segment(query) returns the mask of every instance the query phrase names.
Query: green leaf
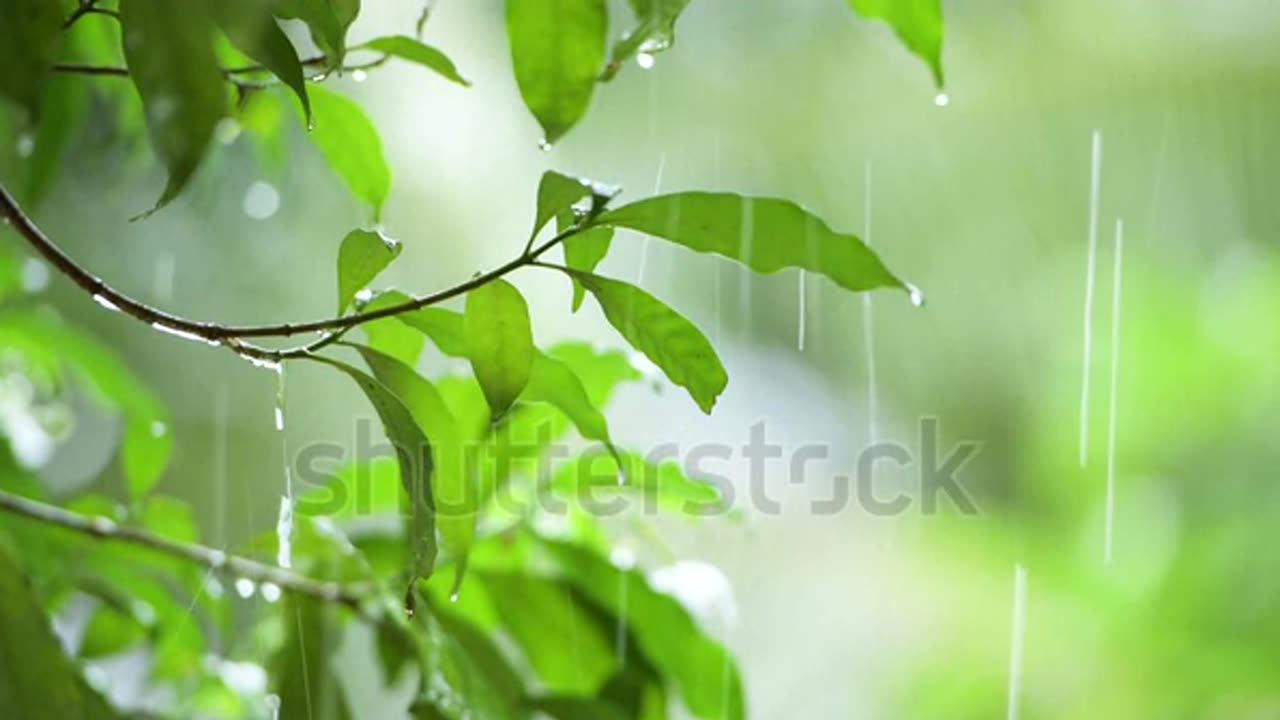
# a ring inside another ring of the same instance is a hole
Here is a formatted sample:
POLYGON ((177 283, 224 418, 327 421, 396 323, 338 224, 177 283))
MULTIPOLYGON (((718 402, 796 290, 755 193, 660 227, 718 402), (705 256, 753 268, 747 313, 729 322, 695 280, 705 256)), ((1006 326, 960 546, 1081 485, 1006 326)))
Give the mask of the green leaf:
POLYGON ((0 43, 0 95, 8 98, 27 111, 30 118, 35 119, 39 113, 41 95, 52 66, 58 57, 62 39, 62 16, 60 3, 49 0, 0 0, 0 27, 6 28, 4 41, 0 43))
POLYGON ((535 353, 527 305, 519 291, 504 280, 496 279, 469 292, 466 301, 463 326, 468 359, 488 401, 494 419, 500 418, 512 405, 528 383, 535 353))
POLYGON ((143 640, 146 636, 146 629, 136 618, 119 608, 106 604, 102 604, 94 609, 86 627, 77 653, 79 657, 89 659, 107 657, 119 653, 143 640))
POLYGON ((216 126, 225 113, 227 96, 222 73, 212 46, 214 24, 204 3, 176 3, 169 0, 120 0, 120 15, 125 59, 134 84, 141 96, 152 147, 168 169, 169 179, 151 213, 170 203, 185 187, 202 161, 216 126))
POLYGON ((330 365, 345 373, 355 381, 370 401, 383 424, 388 438, 395 447, 402 482, 410 501, 411 526, 408 536, 413 548, 414 565, 413 572, 420 577, 429 577, 434 567, 437 551, 435 537, 434 499, 430 486, 433 458, 432 448, 412 413, 396 395, 378 380, 347 364, 327 357, 312 355, 310 359, 330 365))
POLYGON ((543 129, 545 144, 554 143, 586 113, 604 59, 607 24, 607 14, 604 0, 506 0, 506 24, 516 79, 523 100, 543 129))
POLYGON ((527 400, 551 404, 565 414, 585 438, 601 442, 609 447, 613 447, 605 418, 591 401, 581 380, 567 364, 540 352, 535 352, 528 384, 522 397, 527 400))
MULTIPOLYGON (((359 327, 366 337, 369 346, 385 354, 392 356, 411 367, 416 365, 426 343, 425 336, 393 316, 363 323, 359 327)), ((411 299, 402 292, 394 291, 377 292, 370 301, 362 304, 357 300, 356 307, 357 312, 371 312, 398 305, 411 299)))
POLYGON ((633 716, 617 705, 606 700, 568 695, 546 696, 532 699, 527 703, 528 707, 557 720, 631 720, 633 716))
POLYGON ((384 235, 380 232, 371 230, 354 230, 347 234, 340 245, 338 256, 338 312, 342 313, 351 303, 357 293, 364 288, 398 256, 402 249, 401 243, 384 235))
POLYGON ((675 23, 688 4, 690 0, 630 0, 631 8, 637 19, 637 26, 625 35, 622 40, 615 44, 610 62, 602 77, 605 81, 612 79, 626 62, 640 53, 651 55, 670 48, 675 42, 675 23))
POLYGON ((338 652, 342 641, 339 610, 333 604, 299 596, 290 596, 283 613, 285 638, 274 663, 273 672, 275 683, 273 691, 279 698, 279 720, 348 720, 353 717, 341 683, 333 672, 330 661, 338 652))
POLYGON ((943 31, 943 20, 940 0, 847 0, 850 7, 864 17, 882 20, 892 28, 907 48, 927 63, 939 88, 943 87, 944 81, 941 58, 943 31))
POLYGON ((63 161, 66 151, 84 124, 88 113, 88 91, 81 78, 63 76, 47 78, 39 122, 35 130, 32 152, 28 159, 25 189, 25 202, 29 208, 36 208, 46 195, 63 161))
POLYGON ((302 20, 308 27, 313 40, 318 48, 325 54, 328 66, 332 68, 340 66, 345 58, 346 48, 346 33, 358 14, 360 7, 360 0, 275 0, 274 13, 281 18, 302 20))
POLYGON ((423 673, 421 694, 410 708, 410 714, 417 719, 444 720, 508 720, 516 716, 499 689, 495 687, 478 662, 456 638, 442 628, 434 613, 424 612, 416 614, 424 628, 417 635, 421 638, 420 663, 423 673))
POLYGON ((310 123, 311 111, 303 70, 295 48, 281 29, 272 15, 270 7, 259 0, 220 0, 213 4, 220 27, 234 45, 247 56, 267 69, 294 91, 300 101, 306 118, 310 123))
MULTIPOLYGON (((614 233, 613 227, 601 225, 592 227, 574 234, 565 239, 562 244, 566 266, 572 269, 591 273, 605 257, 611 245, 614 233)), ((585 295, 585 289, 577 279, 571 277, 573 292, 571 308, 575 312, 580 308, 585 295)), ((563 212, 558 218, 558 230, 563 231, 569 223, 563 212)))
POLYGON ((684 192, 648 198, 607 212, 598 219, 599 223, 632 229, 671 241, 698 252, 718 254, 737 261, 760 273, 771 273, 791 266, 826 276, 840 286, 855 291, 884 287, 895 287, 913 291, 910 286, 892 274, 873 251, 854 235, 834 232, 825 222, 791 202, 779 199, 746 197, 730 193, 708 192, 684 192))
POLYGON ((633 285, 587 273, 568 270, 596 298, 606 318, 632 346, 659 367, 674 384, 685 388, 703 411, 709 414, 716 400, 727 384, 727 374, 709 341, 693 324, 656 298, 633 285))
POLYGON ((128 489, 131 497, 142 498, 156 485, 167 465, 172 452, 173 436, 171 426, 165 420, 154 415, 131 418, 126 424, 121 449, 121 460, 128 489))
POLYGON ((390 186, 390 173, 380 139, 375 128, 358 104, 343 96, 313 85, 309 91, 315 118, 315 127, 309 135, 332 169, 347 185, 354 196, 372 207, 374 219, 378 218, 390 186))
POLYGON ((628 451, 603 452, 596 450, 588 450, 573 461, 563 464, 551 478, 551 488, 573 495, 590 491, 589 497, 595 498, 597 489, 617 488, 638 491, 661 506, 686 514, 698 516, 725 509, 721 493, 714 485, 689 478, 676 462, 670 461, 654 464, 636 453, 628 451))
POLYGON ((455 83, 468 87, 472 84, 459 74, 454 64, 443 52, 416 39, 403 35, 397 35, 378 38, 365 43, 359 47, 377 51, 418 64, 431 70, 455 83))
POLYGON ((542 175, 537 192, 537 203, 535 220, 531 234, 534 238, 547 223, 561 213, 569 210, 574 203, 592 194, 592 184, 588 181, 568 176, 552 171, 547 171, 542 175))
POLYGON ((8 718, 65 718, 69 720, 105 720, 119 716, 85 682, 73 665, 63 654, 60 644, 52 632, 41 605, 32 592, 30 584, 7 545, 0 543, 0 639, 0 706, 8 718))

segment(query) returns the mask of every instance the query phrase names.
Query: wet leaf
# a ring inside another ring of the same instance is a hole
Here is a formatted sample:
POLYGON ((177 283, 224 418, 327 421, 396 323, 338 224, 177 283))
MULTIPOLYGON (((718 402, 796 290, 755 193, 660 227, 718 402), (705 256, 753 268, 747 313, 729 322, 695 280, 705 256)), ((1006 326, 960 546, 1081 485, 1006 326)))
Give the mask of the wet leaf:
MULTIPOLYGON (((392 356, 411 367, 415 367, 427 341, 422 333, 408 326, 396 317, 388 317, 360 324, 360 329, 366 336, 368 345, 382 353, 392 356)), ((401 304, 410 300, 408 296, 398 291, 386 291, 377 293, 369 302, 363 304, 357 303, 357 312, 370 312, 401 304)))
POLYGON ((631 30, 614 46, 610 63, 603 76, 604 80, 612 79, 625 63, 641 53, 652 55, 669 48, 675 43, 675 23, 688 4, 690 0, 630 0, 630 4, 636 19, 636 27, 631 30))
POLYGON ((270 71, 296 94, 302 106, 306 119, 310 123, 311 111, 303 70, 295 48, 279 26, 271 13, 271 8, 261 0, 220 0, 213 4, 219 25, 230 41, 244 54, 270 71))
MULTIPOLYGON (((611 226, 595 226, 574 234, 564 240, 562 244, 566 266, 572 269, 592 273, 607 254, 615 232, 611 226)), ((577 279, 570 277, 573 284, 573 295, 571 307, 575 313, 580 308, 585 296, 585 289, 577 279)), ((562 216, 557 220, 561 230, 567 227, 562 216)))
POLYGON ((892 28, 906 47, 928 64, 937 87, 943 87, 944 81, 941 59, 943 31, 943 20, 940 0, 847 0, 849 6, 863 17, 882 20, 892 28))
POLYGON ((537 190, 536 215, 531 237, 535 237, 543 227, 559 214, 568 210, 575 203, 592 194, 592 187, 590 182, 552 171, 548 171, 543 174, 537 190))
POLYGON ((279 720, 348 720, 353 717, 341 683, 334 673, 330 663, 338 651, 342 638, 340 609, 335 605, 300 596, 289 596, 282 613, 285 638, 273 665, 274 692, 279 698, 279 720))
POLYGON ((309 89, 316 125, 309 135, 335 173, 343 180, 355 197, 371 206, 375 221, 379 217, 390 186, 390 171, 376 129, 358 104, 343 96, 314 85, 309 89))
POLYGON ((403 35, 397 35, 378 38, 365 43, 359 47, 377 51, 426 67, 452 82, 468 87, 472 84, 460 75, 453 62, 441 51, 414 38, 403 35))
POLYGON ((498 279, 484 284, 468 293, 465 306, 463 327, 468 359, 488 401, 494 419, 500 418, 512 405, 528 383, 535 353, 527 305, 519 291, 504 280, 498 279))
POLYGON ((689 515, 700 516, 725 510, 721 493, 713 484, 689 478, 677 463, 672 461, 654 463, 636 453, 628 451, 606 452, 590 449, 574 460, 561 466, 552 477, 551 486, 560 492, 592 498, 600 497, 594 490, 613 488, 629 491, 637 491, 656 505, 689 515))
POLYGON ((35 119, 39 113, 41 95, 53 64, 58 58, 62 37, 62 15, 59 3, 48 0, 0 0, 0 27, 5 28, 5 39, 0 44, 0 96, 6 97, 27 111, 30 118, 35 119))
POLYGON ((545 143, 554 143, 586 113, 604 59, 607 23, 606 7, 603 0, 507 0, 506 5, 506 24, 516 79, 523 100, 543 129, 545 143))
POLYGON ((360 0, 275 0, 274 11, 280 18, 301 20, 308 26, 312 38, 318 48, 326 55, 328 68, 339 67, 345 58, 346 48, 346 33, 358 14, 360 7, 360 0))
POLYGON ((522 398, 526 400, 551 404, 567 416, 584 438, 598 441, 612 448, 606 419, 591 401, 582 382, 568 364, 540 352, 535 352, 529 381, 522 398))
POLYGON ((380 232, 369 230, 354 230, 347 234, 340 245, 337 264, 338 284, 338 313, 344 312, 359 291, 363 289, 399 255, 402 249, 401 243, 384 235, 380 232))
POLYGON ((124 54, 133 82, 141 96, 152 147, 168 170, 169 177, 164 191, 150 213, 170 203, 186 186, 204 157, 216 126, 225 113, 227 96, 223 76, 212 46, 214 24, 205 3, 175 3, 168 0, 121 0, 120 9, 124 54))
POLYGON ((910 291, 910 287, 887 269, 873 251, 854 235, 834 231, 820 219, 790 201, 771 198, 755 198, 720 192, 684 192, 648 198, 607 212, 599 218, 599 223, 627 228, 665 239, 698 252, 718 254, 737 261, 760 273, 771 273, 786 268, 798 268, 824 275, 840 286, 855 291, 884 287, 895 287, 910 291))

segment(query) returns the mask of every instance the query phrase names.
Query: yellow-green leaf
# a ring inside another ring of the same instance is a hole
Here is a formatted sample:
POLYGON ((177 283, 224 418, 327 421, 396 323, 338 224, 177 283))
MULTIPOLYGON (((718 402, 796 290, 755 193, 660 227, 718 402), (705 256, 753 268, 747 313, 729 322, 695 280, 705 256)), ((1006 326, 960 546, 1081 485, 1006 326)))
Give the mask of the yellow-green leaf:
POLYGON ((493 418, 501 417, 510 407, 528 383, 535 353, 527 305, 519 290, 499 278, 485 284, 467 294, 463 325, 467 356, 489 404, 493 418))

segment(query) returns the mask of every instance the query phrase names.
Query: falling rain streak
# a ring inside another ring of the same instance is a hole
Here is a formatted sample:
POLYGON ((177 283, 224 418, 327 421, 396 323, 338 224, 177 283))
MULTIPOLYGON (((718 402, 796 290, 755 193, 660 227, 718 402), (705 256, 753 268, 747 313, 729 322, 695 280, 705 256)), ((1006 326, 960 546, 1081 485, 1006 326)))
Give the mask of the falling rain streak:
POLYGON ((275 427, 281 434, 281 443, 283 459, 284 483, 284 493, 281 498, 276 529, 278 546, 277 553, 277 564, 283 568, 290 568, 292 564, 291 542, 293 529, 293 512, 294 502, 292 477, 289 469, 287 445, 284 434, 285 379, 282 367, 277 367, 277 391, 274 411, 275 427))
POLYGON ((1097 237, 1097 221, 1102 153, 1102 136, 1100 131, 1095 130, 1092 135, 1087 260, 1083 317, 1082 382, 1079 425, 1079 463, 1081 467, 1087 466, 1088 448, 1090 374, 1092 349, 1092 310, 1095 280, 1097 237))
MULTIPOLYGON (((878 411, 877 404, 877 385, 875 361, 872 295, 869 291, 862 294, 862 310, 864 338, 866 353, 867 403, 867 414, 869 446, 873 446, 878 440, 876 420, 878 411)), ((864 217, 863 242, 869 246, 871 242, 872 226, 872 162, 867 161, 864 168, 864 217)))
MULTIPOLYGON (((649 249, 652 239, 650 235, 645 235, 642 241, 636 281, 639 286, 643 283, 645 271, 647 265, 649 249)), ((666 152, 660 153, 655 179, 653 195, 657 195, 660 191, 662 185, 666 159, 666 152)))
POLYGON ((1020 564, 1015 564, 1013 603, 1011 617, 1007 709, 1007 720, 1017 720, 1018 716, 1021 688, 1025 626, 1025 611, 1027 587, 1027 572, 1025 567, 1020 564))
POLYGON ((798 285, 798 316, 797 339, 797 346, 798 352, 804 353, 806 330, 806 272, 802 268, 799 272, 798 285))
POLYGON ((1104 564, 1111 565, 1113 554, 1116 448, 1118 378, 1120 354, 1121 295, 1122 289, 1123 233, 1123 220, 1117 219, 1115 229, 1111 324, 1110 384, 1109 393, 1107 465, 1104 530, 1104 564))

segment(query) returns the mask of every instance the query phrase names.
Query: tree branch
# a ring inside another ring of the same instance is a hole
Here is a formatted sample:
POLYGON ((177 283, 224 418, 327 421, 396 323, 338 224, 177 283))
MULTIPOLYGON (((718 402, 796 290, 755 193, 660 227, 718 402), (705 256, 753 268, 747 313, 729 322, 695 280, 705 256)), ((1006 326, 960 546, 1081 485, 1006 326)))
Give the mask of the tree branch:
POLYGON ((331 582, 314 580, 282 569, 205 546, 174 541, 137 528, 119 525, 107 517, 82 515, 0 490, 0 510, 103 540, 127 543, 204 566, 210 570, 250 579, 258 583, 271 583, 291 593, 346 606, 362 617, 370 619, 363 605, 363 595, 354 588, 331 582))

